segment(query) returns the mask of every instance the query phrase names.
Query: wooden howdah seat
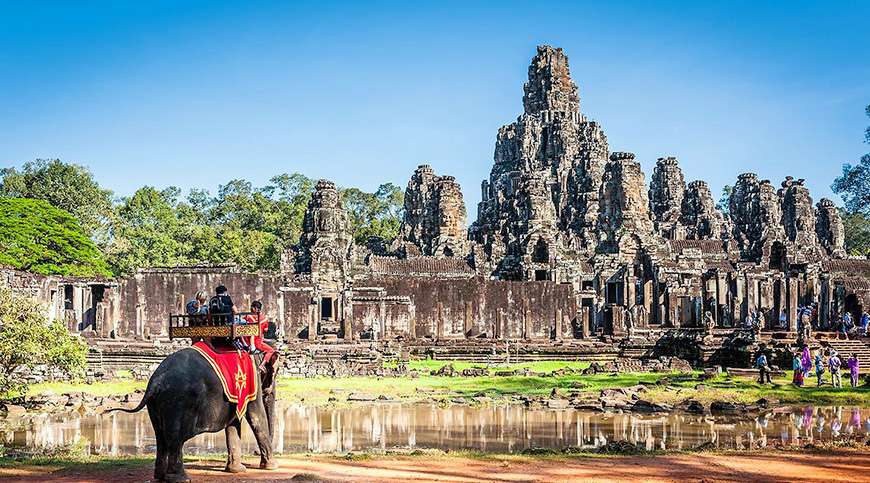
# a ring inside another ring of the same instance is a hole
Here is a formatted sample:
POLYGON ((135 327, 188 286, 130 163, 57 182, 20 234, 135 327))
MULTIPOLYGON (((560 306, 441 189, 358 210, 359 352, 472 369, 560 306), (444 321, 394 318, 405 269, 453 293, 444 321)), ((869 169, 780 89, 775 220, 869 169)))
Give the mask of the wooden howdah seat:
POLYGON ((244 312, 236 315, 230 314, 215 314, 169 315, 169 339, 184 338, 213 338, 217 337, 234 338, 259 335, 259 324, 244 322, 244 316, 254 314, 250 312, 244 312))

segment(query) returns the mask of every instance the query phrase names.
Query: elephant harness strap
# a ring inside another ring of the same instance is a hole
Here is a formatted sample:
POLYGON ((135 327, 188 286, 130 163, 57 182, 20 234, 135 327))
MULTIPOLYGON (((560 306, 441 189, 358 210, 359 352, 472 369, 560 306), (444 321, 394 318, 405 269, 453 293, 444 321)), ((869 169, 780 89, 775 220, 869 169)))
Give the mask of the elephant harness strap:
POLYGON ((216 348, 200 340, 192 346, 209 364, 213 369, 221 382, 225 396, 229 401, 237 404, 236 413, 239 419, 243 419, 248 402, 256 399, 258 391, 256 373, 255 375, 256 366, 250 354, 230 348, 216 348))

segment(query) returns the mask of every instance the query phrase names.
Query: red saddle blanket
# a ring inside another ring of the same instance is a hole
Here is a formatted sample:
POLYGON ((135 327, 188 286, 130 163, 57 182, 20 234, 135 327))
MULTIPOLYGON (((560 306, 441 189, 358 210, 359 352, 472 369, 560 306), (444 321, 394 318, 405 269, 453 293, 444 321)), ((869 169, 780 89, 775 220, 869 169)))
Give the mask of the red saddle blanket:
POLYGON ((243 418, 248 403, 256 398, 258 389, 256 376, 254 372, 256 369, 255 364, 250 354, 234 349, 216 349, 201 340, 191 347, 201 354, 214 370, 222 384, 225 396, 229 401, 237 405, 236 412, 239 419, 243 418))

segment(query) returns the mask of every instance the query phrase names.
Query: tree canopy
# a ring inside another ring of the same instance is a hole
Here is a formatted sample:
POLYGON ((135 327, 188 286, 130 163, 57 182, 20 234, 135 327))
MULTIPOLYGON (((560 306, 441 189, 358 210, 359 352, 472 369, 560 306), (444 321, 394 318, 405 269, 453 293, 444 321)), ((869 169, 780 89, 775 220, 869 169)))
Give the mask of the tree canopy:
MULTIPOLYGON (((219 186, 215 196, 203 189, 191 189, 186 196, 176 186, 160 189, 146 185, 131 195, 113 201, 111 191, 101 188, 87 168, 55 160, 37 160, 26 164, 19 170, 8 168, 0 171, 0 196, 19 199, 8 206, 6 226, 9 231, 0 242, 9 247, 0 257, 0 262, 35 272, 77 275, 102 275, 107 273, 128 274, 139 268, 196 264, 237 264, 247 271, 278 270, 282 251, 298 242, 306 209, 316 182, 300 173, 281 174, 273 177, 262 187, 243 179, 233 179, 219 186), (66 217, 46 210, 52 207, 69 212, 66 217), (28 215, 29 202, 44 200, 28 215)), ((388 182, 371 193, 353 187, 341 189, 342 203, 348 212, 354 239, 364 245, 374 238, 388 244, 398 235, 403 206, 403 190, 388 182)))
POLYGON ((19 198, 0 198, 0 264, 36 273, 87 276, 106 276, 110 274, 102 253, 85 233, 75 218, 70 214, 42 200, 19 198))
POLYGON ((105 242, 112 211, 112 191, 102 189, 86 168, 75 164, 64 163, 57 159, 49 160, 39 159, 32 162, 25 163, 21 171, 11 168, 0 169, 0 196, 7 197, 40 199, 48 202, 53 206, 70 213, 78 219, 86 234, 101 244, 105 242))
MULTIPOLYGON (((870 254, 870 153, 862 156, 858 163, 854 165, 848 163, 843 165, 842 174, 833 181, 832 190, 843 198, 845 205, 843 213, 845 229, 845 244, 847 251, 853 254, 860 255, 870 254)), ((865 131, 865 142, 870 143, 870 126, 865 131)), ((868 105, 865 112, 870 118, 870 105, 868 105)))

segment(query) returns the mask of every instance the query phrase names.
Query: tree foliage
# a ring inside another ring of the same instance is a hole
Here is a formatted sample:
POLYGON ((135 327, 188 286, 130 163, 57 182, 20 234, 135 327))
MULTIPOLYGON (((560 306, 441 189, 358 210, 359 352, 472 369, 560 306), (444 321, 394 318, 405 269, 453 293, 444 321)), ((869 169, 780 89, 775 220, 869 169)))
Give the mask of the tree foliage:
MULTIPOLYGON (((845 232, 845 246, 848 253, 864 255, 870 254, 870 212, 870 153, 862 156, 856 165, 844 164, 841 175, 835 179, 832 185, 832 190, 843 198, 845 205, 843 217, 845 232)), ((865 142, 870 143, 870 126, 865 130, 865 142)), ((870 104, 866 109, 866 114, 870 118, 870 104)))
POLYGON ((394 240, 398 235, 401 221, 404 199, 404 193, 399 187, 391 183, 379 185, 377 192, 368 193, 355 188, 348 188, 341 191, 342 203, 348 214, 355 241, 360 244, 364 244, 371 238, 378 238, 387 242, 394 240))
MULTIPOLYGON (((43 200, 56 208, 68 211, 77 219, 85 234, 95 240, 108 262, 86 242, 74 236, 78 231, 67 225, 73 220, 69 217, 63 219, 64 231, 56 226, 51 230, 22 226, 21 213, 14 217, 16 236, 5 241, 10 247, 0 258, 0 262, 33 271, 83 275, 105 274, 110 265, 114 274, 130 274, 138 268, 195 264, 236 264, 249 271, 278 269, 282 250, 298 242, 301 235, 303 218, 315 184, 314 180, 298 173, 273 176, 265 186, 258 187, 246 180, 236 179, 220 185, 214 197, 205 189, 192 189, 186 196, 176 187, 159 189, 145 185, 130 196, 119 199, 113 204, 110 191, 101 188, 86 168, 56 160, 38 160, 27 164, 19 171, 12 168, 1 170, 0 195, 43 200), (57 251, 68 254, 76 263, 61 263, 64 257, 55 255, 57 251)), ((363 244, 373 237, 389 242, 398 235, 404 193, 394 184, 383 184, 372 194, 352 187, 342 190, 343 204, 348 211, 355 240, 363 244)), ((45 204, 35 212, 45 214, 45 204)))
POLYGON ((15 393, 20 393, 26 389, 26 381, 21 375, 20 371, 44 364, 73 376, 81 376, 86 364, 87 346, 79 337, 70 335, 65 325, 59 319, 49 323, 43 313, 44 308, 34 300, 15 293, 8 287, 0 285, 0 389, 0 396, 8 396, 15 393))
POLYGON ((68 213, 52 206, 47 201, 19 198, 0 198, 0 264, 36 273, 87 276, 106 276, 110 274, 102 254, 92 241, 84 232, 75 218, 68 213))
POLYGON ((719 200, 716 205, 716 208, 720 210, 723 214, 727 216, 729 214, 730 198, 733 191, 733 185, 724 185, 722 189, 722 193, 719 200))
POLYGON ((77 218, 88 236, 92 237, 101 244, 105 243, 112 210, 112 191, 102 189, 87 169, 75 164, 64 163, 57 159, 49 160, 39 159, 32 162, 25 163, 21 171, 11 168, 1 169, 0 196, 22 198, 31 198, 45 200, 55 207, 68 212, 77 218))

